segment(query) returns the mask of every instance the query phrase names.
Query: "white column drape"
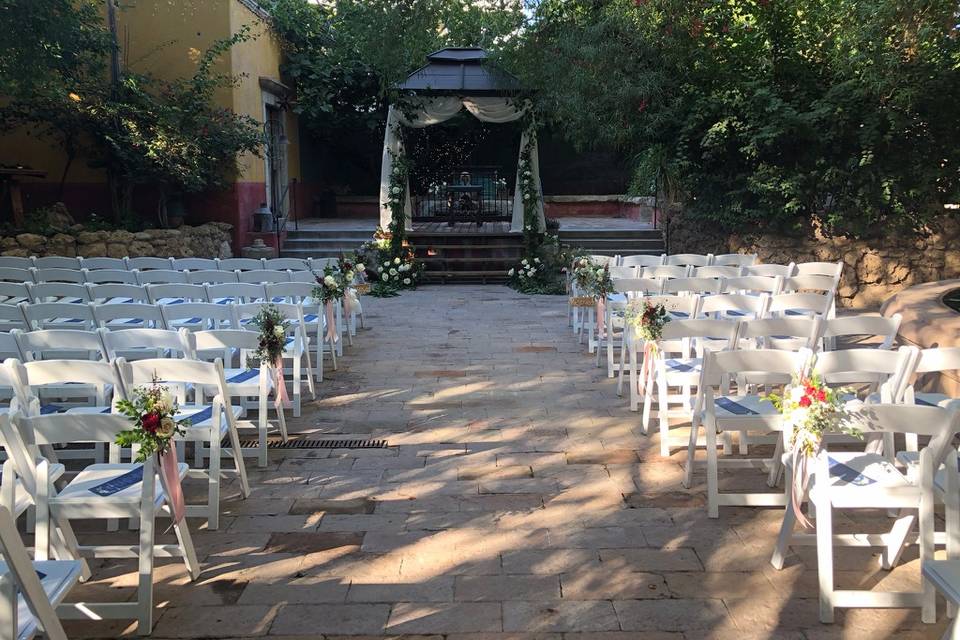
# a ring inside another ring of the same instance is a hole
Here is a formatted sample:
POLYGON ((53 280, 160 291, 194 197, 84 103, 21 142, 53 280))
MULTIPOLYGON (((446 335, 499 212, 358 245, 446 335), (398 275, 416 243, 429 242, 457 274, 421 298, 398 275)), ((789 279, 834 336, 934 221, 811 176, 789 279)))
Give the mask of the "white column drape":
MULTIPOLYGON (((393 157, 401 154, 403 150, 397 127, 402 125, 414 128, 421 128, 440 123, 451 118, 464 108, 481 121, 495 123, 505 123, 515 121, 523 117, 529 107, 529 103, 518 103, 509 98, 495 97, 472 97, 440 96, 416 101, 407 112, 410 117, 393 106, 389 108, 382 159, 380 190, 380 225, 386 229, 391 220, 391 213, 388 206, 390 177, 393 169, 393 157)), ((540 230, 545 229, 537 147, 535 132, 525 132, 521 136, 520 153, 528 143, 532 145, 531 154, 531 168, 532 178, 541 197, 538 201, 540 230)), ((511 231, 523 231, 523 204, 518 175, 512 212, 511 231)), ((408 184, 405 190, 405 203, 406 225, 409 229, 412 209, 408 184)))

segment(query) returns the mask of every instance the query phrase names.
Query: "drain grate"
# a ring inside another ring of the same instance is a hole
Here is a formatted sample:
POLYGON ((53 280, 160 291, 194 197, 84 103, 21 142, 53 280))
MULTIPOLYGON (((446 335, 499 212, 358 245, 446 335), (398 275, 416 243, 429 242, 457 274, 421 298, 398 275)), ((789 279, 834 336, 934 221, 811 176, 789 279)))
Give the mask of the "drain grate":
MULTIPOLYGON (((285 443, 280 439, 268 438, 268 449, 364 449, 387 448, 387 441, 382 439, 323 440, 291 438, 285 443)), ((254 439, 242 439, 240 442, 241 448, 259 448, 259 442, 254 439)))

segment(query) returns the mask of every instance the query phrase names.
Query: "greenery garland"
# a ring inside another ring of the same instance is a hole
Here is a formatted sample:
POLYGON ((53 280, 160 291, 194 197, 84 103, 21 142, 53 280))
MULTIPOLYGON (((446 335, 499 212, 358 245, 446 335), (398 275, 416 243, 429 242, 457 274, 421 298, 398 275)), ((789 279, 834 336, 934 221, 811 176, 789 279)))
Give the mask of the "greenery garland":
MULTIPOLYGON (((392 159, 392 168, 390 176, 386 205, 392 214, 388 229, 391 239, 391 249, 395 255, 400 253, 406 239, 406 217, 405 206, 409 172, 409 162, 405 156, 390 151, 392 159)), ((398 127, 397 136, 400 132, 398 127)))

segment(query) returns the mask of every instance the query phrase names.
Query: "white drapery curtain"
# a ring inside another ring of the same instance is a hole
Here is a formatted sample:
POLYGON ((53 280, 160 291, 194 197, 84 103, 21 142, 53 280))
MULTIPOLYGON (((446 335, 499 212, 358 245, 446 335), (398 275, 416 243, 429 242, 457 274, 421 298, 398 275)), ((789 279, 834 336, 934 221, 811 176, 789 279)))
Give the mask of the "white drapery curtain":
MULTIPOLYGON (((527 103, 519 104, 509 98, 495 97, 473 97, 439 96, 420 100, 414 104, 410 118, 392 105, 389 109, 382 158, 380 190, 380 224, 385 230, 390 223, 392 214, 386 204, 389 198, 390 179, 393 169, 393 158, 401 155, 403 151, 402 143, 397 128, 403 126, 422 128, 443 122, 451 118, 464 108, 481 121, 495 123, 505 123, 515 121, 523 117, 529 107, 527 103)), ((520 150, 521 154, 527 144, 531 145, 531 177, 541 197, 537 201, 540 230, 545 230, 536 134, 525 131, 521 135, 520 150)), ((522 232, 524 223, 523 204, 518 174, 512 212, 511 231, 522 232)), ((404 207, 407 229, 411 226, 412 203, 410 197, 409 184, 406 184, 404 196, 404 207)))

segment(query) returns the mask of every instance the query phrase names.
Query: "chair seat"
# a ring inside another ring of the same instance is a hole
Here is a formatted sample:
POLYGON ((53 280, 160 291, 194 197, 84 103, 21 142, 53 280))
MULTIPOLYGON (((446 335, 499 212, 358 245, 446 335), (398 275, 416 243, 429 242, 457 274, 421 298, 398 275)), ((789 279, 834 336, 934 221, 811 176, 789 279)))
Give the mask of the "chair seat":
POLYGON ((718 418, 745 417, 775 417, 780 413, 772 403, 757 395, 743 395, 739 396, 719 396, 714 399, 715 413, 718 418))
POLYGON ((922 572, 944 596, 947 601, 956 604, 960 603, 960 560, 931 560, 923 561, 922 572))
MULTIPOLYGON (((861 507, 901 506, 891 501, 901 494, 912 499, 919 489, 888 460, 879 454, 862 452, 829 452, 828 457, 830 472, 830 499, 836 506, 861 507), (870 493, 864 494, 863 490, 868 487, 874 492, 874 502, 869 500, 870 493)), ((811 494, 815 495, 817 491, 822 489, 813 480, 811 494)))
MULTIPOLYGON (((115 463, 113 464, 93 464, 80 471, 56 497, 51 499, 51 504, 78 506, 101 500, 105 500, 116 503, 135 505, 139 504, 142 486, 143 465, 135 463, 115 463)), ((156 485, 156 507, 161 506, 166 498, 158 475, 156 485)), ((186 474, 189 467, 184 463, 179 463, 178 468, 181 480, 186 474)))
MULTIPOLYGON (((196 439, 197 434, 196 432, 208 430, 212 423, 212 405, 181 405, 174 419, 179 420, 190 419, 191 425, 186 428, 186 436, 182 436, 189 440, 196 439), (195 432, 191 436, 191 431, 195 432)), ((230 405, 234 418, 239 418, 245 415, 245 410, 242 406, 236 405, 230 405)), ((229 427, 225 413, 221 418, 220 431, 221 437, 225 435, 229 431, 229 427)))
POLYGON ((698 358, 665 358, 664 365, 668 376, 672 374, 699 374, 702 367, 702 359, 698 358))
MULTIPOLYGON (((38 576, 42 587, 47 597, 54 606, 62 601, 69 591, 79 580, 82 570, 81 562, 76 560, 55 560, 53 561, 36 561, 31 563, 38 576)), ((17 638, 25 640, 34 637, 39 631, 39 625, 22 595, 18 595, 17 602, 17 619, 18 623, 17 638)), ((9 570, 6 563, 0 562, 0 574, 9 575, 9 570)))

